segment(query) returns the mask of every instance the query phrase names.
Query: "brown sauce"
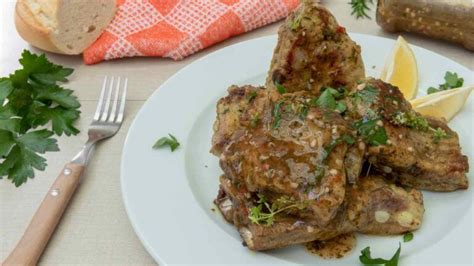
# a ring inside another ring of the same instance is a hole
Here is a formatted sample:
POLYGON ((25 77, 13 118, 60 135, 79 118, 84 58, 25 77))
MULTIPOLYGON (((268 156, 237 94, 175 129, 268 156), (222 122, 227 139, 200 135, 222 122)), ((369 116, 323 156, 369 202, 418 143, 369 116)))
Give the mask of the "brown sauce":
POLYGON ((356 238, 354 234, 350 233, 348 234, 344 234, 336 237, 325 241, 316 241, 310 242, 305 244, 306 249, 313 254, 315 254, 325 259, 338 259, 343 257, 349 253, 355 247, 356 243, 356 238))

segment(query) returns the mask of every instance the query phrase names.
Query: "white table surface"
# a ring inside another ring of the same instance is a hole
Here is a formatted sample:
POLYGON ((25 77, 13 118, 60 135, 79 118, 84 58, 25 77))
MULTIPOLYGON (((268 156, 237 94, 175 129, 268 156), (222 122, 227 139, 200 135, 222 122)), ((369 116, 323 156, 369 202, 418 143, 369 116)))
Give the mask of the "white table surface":
MULTIPOLYGON (((99 146, 80 186, 70 204, 40 261, 44 265, 149 265, 156 264, 147 253, 134 233, 124 210, 120 190, 119 169, 122 147, 129 126, 137 112, 149 96, 168 78, 186 65, 211 52, 235 43, 262 36, 275 34, 280 23, 276 23, 231 39, 178 62, 167 59, 153 58, 139 58, 118 60, 91 66, 84 65, 80 56, 63 56, 48 54, 49 58, 54 62, 74 68, 75 72, 66 86, 74 90, 82 105, 82 115, 76 126, 82 131, 77 137, 59 137, 60 152, 46 154, 48 166, 44 172, 37 171, 35 177, 19 188, 15 188, 8 180, 0 180, 0 261, 5 258, 20 238, 48 189, 53 182, 64 163, 78 151, 86 138, 87 127, 93 115, 97 101, 101 83, 104 75, 128 76, 129 80, 129 88, 125 124, 117 135, 99 146)), ((19 66, 18 59, 22 49, 28 49, 38 52, 19 37, 13 24, 13 14, 14 0, 1 0, 0 5, 0 76, 7 75, 19 66)), ((357 20, 350 15, 349 0, 327 0, 322 2, 333 12, 340 23, 349 31, 387 37, 395 39, 397 35, 384 33, 373 20, 357 20)), ((466 66, 470 69, 474 69, 474 54, 456 45, 412 35, 403 34, 408 42, 432 50, 466 66)))

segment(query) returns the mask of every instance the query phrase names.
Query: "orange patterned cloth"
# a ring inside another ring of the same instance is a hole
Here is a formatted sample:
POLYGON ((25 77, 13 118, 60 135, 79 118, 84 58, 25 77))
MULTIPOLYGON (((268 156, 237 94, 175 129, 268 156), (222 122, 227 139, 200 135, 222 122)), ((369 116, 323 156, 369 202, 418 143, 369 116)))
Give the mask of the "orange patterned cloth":
POLYGON ((300 0, 117 0, 118 10, 113 20, 96 42, 84 51, 83 56, 85 64, 92 64, 107 60, 118 58, 140 56, 152 56, 167 57, 178 60, 228 38, 254 29, 286 17, 299 4, 300 0))

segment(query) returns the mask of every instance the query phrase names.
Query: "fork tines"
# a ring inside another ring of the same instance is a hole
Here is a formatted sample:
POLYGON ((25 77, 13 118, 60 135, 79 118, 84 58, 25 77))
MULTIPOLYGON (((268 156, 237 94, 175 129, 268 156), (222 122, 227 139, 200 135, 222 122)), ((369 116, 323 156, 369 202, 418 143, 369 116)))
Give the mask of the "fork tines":
POLYGON ((123 120, 127 90, 128 80, 127 78, 122 79, 121 77, 110 77, 110 78, 106 76, 104 79, 100 96, 98 104, 93 120, 95 122, 99 122, 116 123, 120 124, 123 120))

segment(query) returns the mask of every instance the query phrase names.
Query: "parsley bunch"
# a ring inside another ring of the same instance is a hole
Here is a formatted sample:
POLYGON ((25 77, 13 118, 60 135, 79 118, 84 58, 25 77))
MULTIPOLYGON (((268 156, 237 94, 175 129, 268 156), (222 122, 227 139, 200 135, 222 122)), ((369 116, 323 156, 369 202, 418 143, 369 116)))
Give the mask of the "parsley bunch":
POLYGON ((464 82, 464 78, 458 77, 457 73, 454 73, 447 71, 444 77, 445 83, 438 86, 438 88, 433 87, 429 87, 427 91, 429 95, 430 94, 446 90, 462 87, 464 82))
POLYGON ((52 138, 53 135, 76 135, 80 131, 72 125, 79 117, 80 112, 78 109, 80 105, 72 90, 64 89, 56 83, 61 82, 66 82, 68 77, 74 70, 57 65, 48 61, 44 54, 39 56, 25 50, 19 61, 23 67, 7 77, 0 78, 0 178, 7 176, 17 187, 26 182, 28 178, 34 178, 34 169, 43 171, 46 166, 46 159, 39 155, 49 151, 59 151, 56 139, 52 138))

